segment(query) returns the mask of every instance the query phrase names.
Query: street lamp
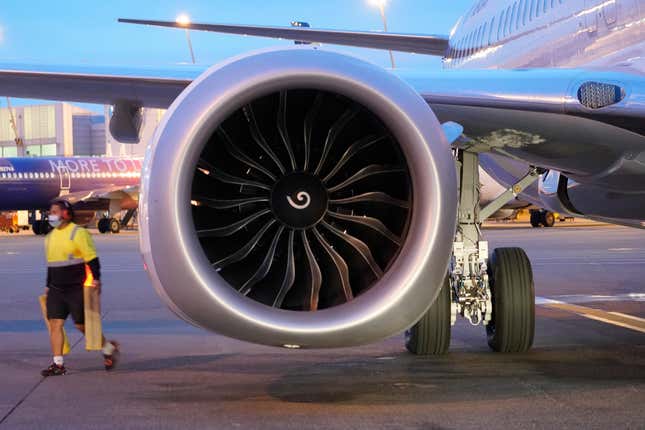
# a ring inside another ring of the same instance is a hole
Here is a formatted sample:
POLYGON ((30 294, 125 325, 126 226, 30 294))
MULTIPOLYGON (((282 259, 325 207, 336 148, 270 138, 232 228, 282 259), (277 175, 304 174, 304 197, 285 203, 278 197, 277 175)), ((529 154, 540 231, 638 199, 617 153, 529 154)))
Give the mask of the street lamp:
MULTIPOLYGON (((176 19, 176 23, 184 27, 188 27, 191 22, 189 16, 185 14, 180 14, 176 19)), ((185 28, 185 32, 188 45, 193 65, 195 63, 195 58, 194 54, 191 40, 189 30, 188 28, 185 28)))
MULTIPOLYGON (((378 8, 380 12, 383 24, 384 31, 386 32, 388 31, 387 26, 387 22, 385 12, 385 8, 388 0, 368 0, 369 4, 378 8)), ((392 68, 395 69, 395 62, 392 50, 389 50, 389 54, 392 68)))

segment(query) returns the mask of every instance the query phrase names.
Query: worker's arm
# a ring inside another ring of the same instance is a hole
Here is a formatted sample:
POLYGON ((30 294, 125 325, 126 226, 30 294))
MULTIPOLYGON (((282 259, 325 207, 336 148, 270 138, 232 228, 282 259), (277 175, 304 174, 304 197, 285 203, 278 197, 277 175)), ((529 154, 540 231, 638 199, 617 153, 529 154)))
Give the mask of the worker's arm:
POLYGON ((75 244, 76 244, 81 252, 82 258, 89 267, 92 273, 93 278, 97 281, 100 281, 101 274, 100 271, 100 264, 93 239, 87 230, 80 227, 74 239, 75 244))

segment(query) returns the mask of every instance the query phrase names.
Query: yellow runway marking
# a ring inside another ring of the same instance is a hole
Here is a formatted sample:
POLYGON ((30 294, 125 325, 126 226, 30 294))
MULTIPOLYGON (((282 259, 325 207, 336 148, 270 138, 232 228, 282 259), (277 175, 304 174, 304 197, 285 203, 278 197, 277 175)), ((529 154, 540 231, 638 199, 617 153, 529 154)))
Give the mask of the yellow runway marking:
POLYGON ((611 314, 621 316, 632 320, 641 322, 645 323, 645 319, 643 318, 638 317, 622 313, 618 312, 610 312, 611 314))
POLYGON ((559 309, 571 312, 590 319, 603 322, 643 333, 645 333, 645 319, 617 312, 609 312, 597 309, 555 301, 544 302, 544 306, 551 308, 559 309))

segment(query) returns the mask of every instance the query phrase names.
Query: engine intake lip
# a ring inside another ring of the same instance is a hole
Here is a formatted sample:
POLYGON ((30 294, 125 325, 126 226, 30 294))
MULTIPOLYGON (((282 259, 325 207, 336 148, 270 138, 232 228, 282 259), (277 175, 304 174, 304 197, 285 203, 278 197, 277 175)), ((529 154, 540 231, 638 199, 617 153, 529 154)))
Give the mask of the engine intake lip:
POLYGON ((334 53, 306 48, 265 52, 234 59, 210 69, 188 87, 170 108, 163 123, 157 132, 144 166, 141 195, 141 247, 153 284, 161 296, 178 315, 192 323, 235 338, 271 345, 299 345, 303 347, 334 347, 366 343, 400 332, 415 322, 435 298, 446 270, 453 236, 456 210, 456 181, 451 153, 434 115, 415 91, 393 75, 362 61, 334 53), (308 88, 337 93, 360 103, 380 118, 400 144, 410 171, 414 204, 408 234, 413 240, 406 241, 397 258, 378 284, 352 302, 315 312, 293 312, 270 308, 241 296, 215 273, 200 246, 192 221, 190 201, 192 179, 203 145, 221 123, 243 104, 278 90, 308 88))

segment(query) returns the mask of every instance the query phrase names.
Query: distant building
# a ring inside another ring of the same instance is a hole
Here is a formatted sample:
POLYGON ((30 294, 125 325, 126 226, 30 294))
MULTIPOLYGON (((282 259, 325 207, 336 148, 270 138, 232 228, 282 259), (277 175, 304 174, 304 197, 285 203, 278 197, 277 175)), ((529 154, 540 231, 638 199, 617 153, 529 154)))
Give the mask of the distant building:
POLYGON ((83 156, 104 155, 106 151, 106 130, 104 117, 88 110, 66 103, 55 103, 42 105, 18 106, 12 108, 18 132, 24 143, 24 154, 20 154, 15 142, 15 134, 11 124, 11 116, 8 107, 0 108, 0 157, 13 157, 21 155, 30 156, 83 156))

